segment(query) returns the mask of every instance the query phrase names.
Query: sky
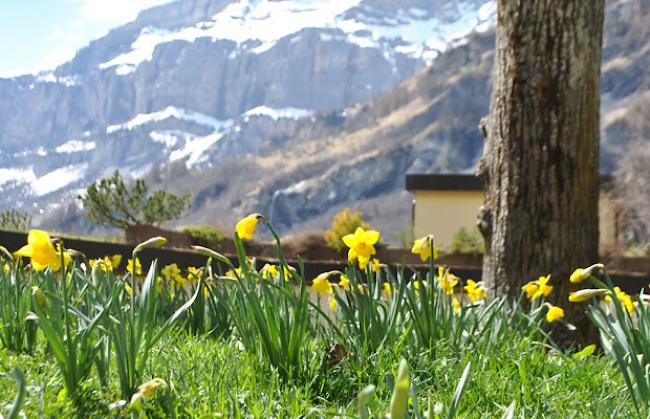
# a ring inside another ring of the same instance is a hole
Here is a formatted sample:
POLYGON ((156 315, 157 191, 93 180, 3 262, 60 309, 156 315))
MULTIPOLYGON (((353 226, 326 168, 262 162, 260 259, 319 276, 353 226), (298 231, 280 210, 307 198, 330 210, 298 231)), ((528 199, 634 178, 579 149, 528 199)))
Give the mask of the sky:
POLYGON ((135 19, 140 10, 171 1, 169 0, 2 0, 0 6, 0 77, 8 77, 50 69, 72 58, 77 50, 85 46, 92 40, 102 36, 110 29, 135 19))

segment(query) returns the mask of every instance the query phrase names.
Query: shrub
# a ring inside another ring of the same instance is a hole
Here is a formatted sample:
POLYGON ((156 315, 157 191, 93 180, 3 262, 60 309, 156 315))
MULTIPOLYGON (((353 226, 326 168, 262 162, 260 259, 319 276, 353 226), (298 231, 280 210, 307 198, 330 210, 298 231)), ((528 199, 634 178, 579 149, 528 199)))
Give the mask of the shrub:
POLYGON ((453 235, 450 250, 452 253, 469 254, 484 254, 484 245, 483 240, 479 232, 475 229, 469 231, 465 228, 461 228, 453 235))
POLYGON ((77 196, 84 206, 88 219, 102 225, 125 229, 131 226, 146 224, 157 224, 167 221, 177 219, 191 208, 191 197, 189 193, 182 196, 178 196, 162 190, 158 190, 150 194, 149 189, 144 180, 139 179, 130 187, 128 188, 117 169, 112 177, 103 179, 90 185, 87 189, 85 195, 77 196))
POLYGON ((342 237, 348 234, 352 234, 358 227, 362 227, 367 230, 371 228, 370 225, 362 220, 360 212, 352 212, 347 207, 333 217, 331 229, 325 233, 325 239, 328 246, 333 249, 339 252, 345 249, 346 247, 342 240, 342 237))
POLYGON ((206 225, 201 225, 197 226, 189 226, 184 228, 183 232, 189 235, 193 244, 210 248, 217 249, 226 236, 224 232, 214 226, 206 225))

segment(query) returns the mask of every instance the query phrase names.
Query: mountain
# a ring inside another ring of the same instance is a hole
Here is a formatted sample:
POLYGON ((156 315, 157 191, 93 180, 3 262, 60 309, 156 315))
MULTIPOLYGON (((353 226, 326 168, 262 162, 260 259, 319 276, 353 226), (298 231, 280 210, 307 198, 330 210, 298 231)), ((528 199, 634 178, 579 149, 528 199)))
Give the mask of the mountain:
MULTIPOLYGON (((475 29, 483 30, 493 18, 493 3, 482 0, 425 1, 421 0, 380 1, 376 0, 231 0, 181 0, 143 11, 134 22, 117 28, 78 52, 74 59, 52 71, 0 80, 0 187, 6 192, 0 207, 34 205, 42 208, 54 201, 66 200, 60 192, 78 188, 116 168, 140 176, 156 164, 183 160, 190 167, 202 164, 215 164, 217 159, 204 153, 227 136, 239 137, 261 129, 256 120, 290 120, 319 111, 337 109, 362 101, 393 86, 426 65, 442 51, 475 29)), ((246 149, 254 139, 245 139, 235 148, 246 149)))
MULTIPOLYGON (((476 128, 479 118, 488 112, 494 36, 489 28, 494 19, 494 2, 403 0, 261 1, 191 1, 174 2, 142 12, 136 21, 116 29, 79 52, 75 58, 52 72, 0 80, 0 190, 0 207, 38 208, 47 215, 39 220, 46 226, 88 228, 71 198, 89 182, 117 168, 172 191, 193 191, 194 211, 180 223, 210 222, 228 225, 245 213, 263 211, 283 233, 325 227, 334 212, 346 206, 355 206, 386 233, 402 229, 410 214, 411 197, 402 190, 406 172, 471 172, 481 152, 482 140, 476 128)), ((617 156, 638 133, 640 105, 648 101, 648 5, 642 0, 610 0, 607 7, 603 59, 603 170, 612 170, 617 156)))

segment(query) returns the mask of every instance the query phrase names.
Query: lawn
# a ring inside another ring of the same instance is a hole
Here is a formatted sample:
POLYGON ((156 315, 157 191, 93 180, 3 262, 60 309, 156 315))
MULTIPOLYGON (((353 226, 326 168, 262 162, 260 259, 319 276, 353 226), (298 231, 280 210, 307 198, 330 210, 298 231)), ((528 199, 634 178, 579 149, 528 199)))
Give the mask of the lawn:
POLYGON ((0 273, 0 391, 5 405, 3 415, 21 411, 29 417, 123 417, 380 417, 390 412, 393 417, 583 417, 642 416, 648 412, 648 314, 641 296, 637 302, 586 272, 578 272, 574 279, 591 283, 595 287, 579 299, 602 334, 602 350, 595 347, 559 349, 548 334, 550 323, 570 328, 560 308, 544 303, 553 286, 542 278, 531 282, 517 299, 486 296, 481 284, 462 283, 449 271, 434 264, 432 240, 425 238, 414 247, 431 265, 426 277, 404 266, 395 274, 372 259, 375 232, 359 230, 346 239, 354 260, 344 272, 325 272, 307 286, 299 268, 287 268, 278 240, 278 265, 260 267, 246 257, 240 240, 253 236, 258 220, 247 220, 237 228, 238 267, 216 252, 202 248, 195 249, 206 257, 206 266, 182 272, 174 266, 139 268, 137 254, 144 248, 162 245, 165 240, 152 240, 137 247, 125 273, 118 273, 118 260, 85 261, 83 255, 67 254, 63 246, 52 244, 45 232, 31 232, 28 245, 17 253, 2 252, 5 262, 0 273))

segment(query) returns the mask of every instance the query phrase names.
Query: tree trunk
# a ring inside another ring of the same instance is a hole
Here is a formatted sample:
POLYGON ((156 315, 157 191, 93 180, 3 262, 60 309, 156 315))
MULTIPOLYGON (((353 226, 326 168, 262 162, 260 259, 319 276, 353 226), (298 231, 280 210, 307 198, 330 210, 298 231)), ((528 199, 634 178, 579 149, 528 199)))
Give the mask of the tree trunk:
POLYGON ((478 223, 486 242, 483 276, 487 289, 494 294, 518 295, 521 285, 550 273, 555 289, 549 300, 565 309, 568 319, 588 335, 589 323, 583 314, 584 306, 568 303, 567 297, 570 290, 569 275, 574 269, 596 262, 598 257, 598 212, 599 92, 604 0, 498 0, 495 65, 490 115, 482 120, 480 128, 486 140, 483 155, 476 173, 482 178, 486 192, 485 204, 480 209, 478 223))

